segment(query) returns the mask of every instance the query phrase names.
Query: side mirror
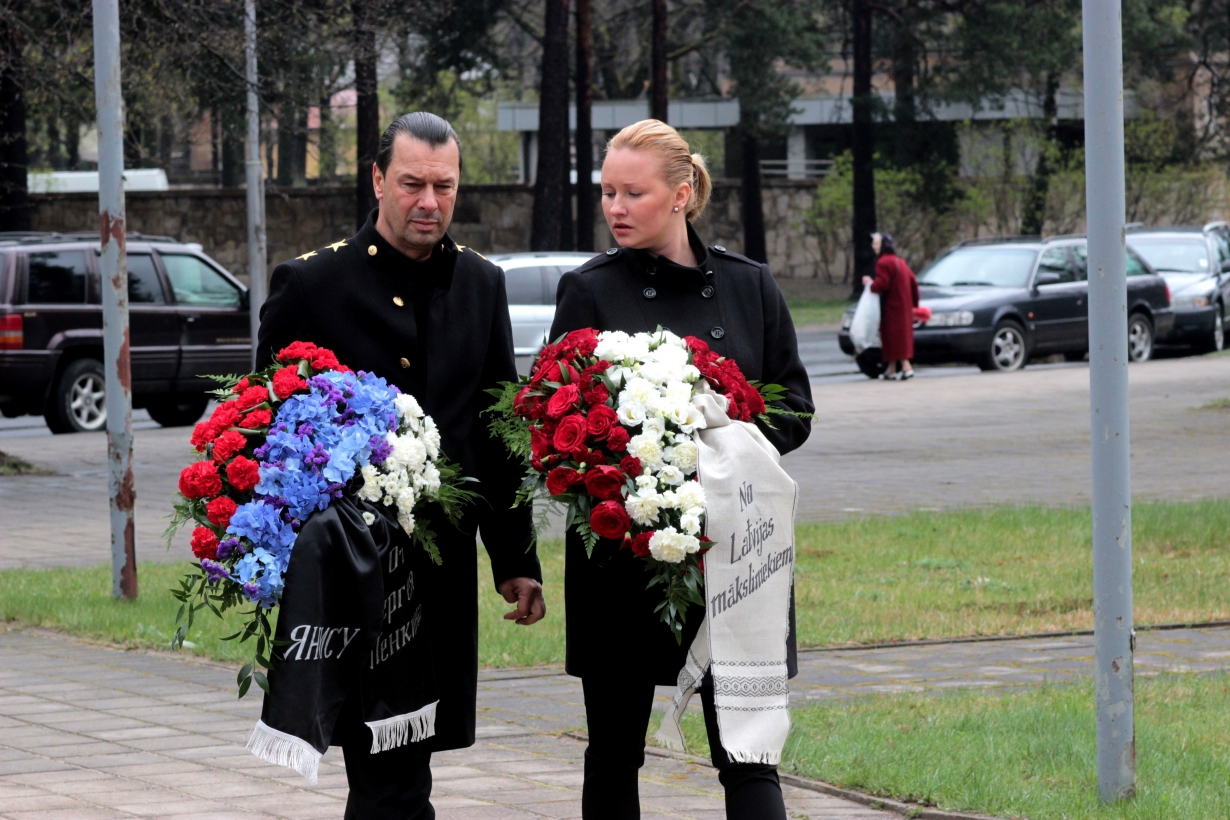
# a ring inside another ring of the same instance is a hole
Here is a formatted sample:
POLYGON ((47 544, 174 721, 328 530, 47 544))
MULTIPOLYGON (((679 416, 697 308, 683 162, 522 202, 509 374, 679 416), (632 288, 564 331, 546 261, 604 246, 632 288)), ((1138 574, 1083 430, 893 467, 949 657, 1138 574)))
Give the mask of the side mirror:
POLYGON ((240 308, 243 310, 250 310, 250 295, 248 291, 242 291, 240 294, 240 308))
POLYGON ((1230 272, 1230 259, 1222 262, 1220 266, 1220 270, 1222 273, 1226 273, 1230 272))
POLYGON ((1050 272, 1039 273, 1035 278, 1034 288, 1045 285, 1057 284, 1061 282, 1061 278, 1059 274, 1050 272))

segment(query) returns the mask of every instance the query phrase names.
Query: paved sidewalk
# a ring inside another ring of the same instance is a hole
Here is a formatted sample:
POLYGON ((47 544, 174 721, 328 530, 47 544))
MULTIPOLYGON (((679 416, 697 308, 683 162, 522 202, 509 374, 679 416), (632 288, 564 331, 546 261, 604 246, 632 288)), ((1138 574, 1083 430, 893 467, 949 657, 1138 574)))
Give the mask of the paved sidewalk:
MULTIPOLYGON (((257 761, 242 746, 260 710, 257 697, 235 700, 233 669, 164 654, 117 651, 34 630, 0 632, 0 820, 105 820, 145 816, 183 820, 229 820, 233 818, 283 818, 293 820, 340 817, 347 789, 343 765, 336 749, 325 756, 315 789, 295 773, 257 761)), ((579 682, 555 668, 484 671, 479 688, 479 742, 473 747, 434 757, 435 801, 441 820, 480 820, 578 817, 583 744, 562 734, 585 725, 579 682)), ((1073 637, 804 652, 792 692, 796 702, 895 691, 936 691, 964 687, 1007 687, 1083 678, 1092 667, 1092 637, 1073 637)), ((651 755, 642 774, 642 800, 647 820, 670 817, 715 820, 724 816, 720 787, 710 767, 651 755)), ((1209 672, 1230 667, 1230 628, 1141 632, 1136 659, 1139 675, 1173 671, 1209 672)), ((791 817, 842 820, 886 820, 897 816, 789 785, 785 789, 791 817)))

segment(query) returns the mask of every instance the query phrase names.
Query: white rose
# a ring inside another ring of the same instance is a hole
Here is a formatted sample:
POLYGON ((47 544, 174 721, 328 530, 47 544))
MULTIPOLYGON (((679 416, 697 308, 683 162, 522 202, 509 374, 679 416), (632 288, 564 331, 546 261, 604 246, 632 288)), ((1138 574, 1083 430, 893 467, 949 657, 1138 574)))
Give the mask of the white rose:
POLYGON ((605 374, 615 388, 619 389, 627 372, 626 368, 617 365, 609 368, 605 374))
POLYGON ((670 454, 666 459, 686 474, 690 474, 696 470, 698 457, 698 448, 694 441, 687 439, 676 438, 674 446, 670 450, 670 454))
POLYGON ((677 563, 683 560, 686 555, 686 545, 682 541, 683 536, 672 527, 667 527, 662 530, 655 531, 651 538, 649 544, 649 550, 654 559, 667 563, 677 563))
POLYGON ((698 381, 701 377, 700 371, 693 365, 684 365, 682 369, 682 377, 685 382, 692 383, 698 381))
POLYGON ((635 479, 638 490, 643 494, 648 491, 656 492, 658 482, 656 476, 649 474, 642 474, 635 479))
POLYGON ((621 424, 627 427, 635 427, 643 423, 646 417, 644 405, 633 402, 620 404, 616 412, 619 420, 621 424))
POLYGON ((680 521, 680 526, 683 531, 691 536, 695 536, 699 534, 701 526, 700 517, 689 511, 681 516, 680 521))
POLYGON ((683 484, 685 477, 683 472, 680 468, 672 464, 667 464, 661 468, 658 474, 659 480, 666 484, 673 485, 683 484))
POLYGON ((661 438, 665 433, 665 420, 659 416, 654 418, 647 418, 641 433, 647 435, 651 434, 661 438))
POLYGON ((698 481, 692 481, 685 482, 674 491, 680 502, 680 508, 688 510, 695 508, 703 509, 706 503, 705 494, 701 485, 698 481))
POLYGON ((660 497, 655 493, 653 494, 631 494, 625 501, 625 508, 629 515, 634 521, 642 526, 650 526, 656 522, 661 508, 660 497))
POLYGON ((662 464, 663 452, 659 437, 653 433, 643 433, 632 437, 629 442, 627 452, 639 459, 644 468, 656 470, 662 464))

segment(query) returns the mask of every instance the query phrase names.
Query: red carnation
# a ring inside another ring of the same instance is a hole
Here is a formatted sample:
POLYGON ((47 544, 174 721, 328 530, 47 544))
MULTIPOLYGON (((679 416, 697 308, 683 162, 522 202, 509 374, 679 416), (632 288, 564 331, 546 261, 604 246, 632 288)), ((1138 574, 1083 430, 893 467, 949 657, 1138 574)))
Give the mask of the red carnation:
POLYGON ((552 396, 547 405, 547 415, 553 418, 559 419, 567 413, 579 399, 579 389, 576 383, 564 385, 552 396))
POLYGON ((591 437, 600 441, 606 439, 611 431, 619 425, 618 417, 615 411, 603 403, 590 408, 587 419, 587 429, 591 437))
POLYGON ((552 495, 560 495, 566 493, 571 487, 584 482, 584 479, 577 470, 566 467, 557 467, 548 472, 546 483, 548 492, 552 495))
POLYGON ((232 389, 232 393, 236 395, 240 394, 250 386, 250 382, 248 377, 243 377, 232 389))
POLYGON ((323 348, 318 348, 313 354, 310 359, 311 365, 317 371, 342 369, 340 364, 335 354, 330 350, 323 348))
POLYGON ((260 386, 246 388, 236 401, 237 409, 242 411, 250 409, 268 401, 269 395, 267 388, 260 386))
POLYGON ((224 530, 228 527, 231 519, 238 506, 236 502, 229 497, 221 496, 210 501, 206 508, 208 518, 211 523, 224 530))
POLYGON ((590 389, 583 391, 583 397, 588 405, 595 406, 603 406, 610 397, 609 391, 605 384, 599 381, 590 389))
POLYGON ((196 558, 215 560, 217 556, 218 537, 209 527, 199 526, 194 530, 190 541, 192 552, 196 558))
POLYGON ((228 481, 240 492, 246 492, 252 489, 260 480, 258 462, 240 455, 225 468, 228 481))
POLYGON ((216 438, 223 432, 236 424, 240 415, 235 401, 227 401, 218 405, 208 420, 198 423, 195 427, 191 442, 199 452, 204 452, 207 444, 216 438))
POLYGON ((686 336, 682 340, 688 348, 694 355, 710 351, 708 344, 704 341, 694 336, 686 336))
POLYGON ((560 347, 574 349, 582 356, 590 356, 596 348, 598 341, 598 331, 592 328, 582 328, 568 333, 560 343, 560 347))
POLYGON ((185 468, 181 473, 178 484, 180 492, 187 498, 203 498, 218 495, 222 490, 222 483, 215 464, 210 461, 198 461, 185 468))
POLYGON ((253 429, 268 426, 272 418, 271 410, 266 409, 252 410, 239 424, 240 427, 246 429, 253 429))
POLYGON ((643 532, 633 538, 625 540, 625 546, 631 550, 636 557, 645 558, 650 557, 649 543, 652 537, 653 532, 643 532))
POLYGON ((234 430, 228 430, 214 440, 212 454, 214 461, 221 463, 228 461, 247 446, 248 441, 246 436, 234 430))
POLYGON ((620 462, 620 470, 626 474, 634 478, 642 474, 643 470, 640 459, 634 456, 629 455, 624 457, 620 462))
POLYGON ((626 451, 630 439, 630 435, 625 427, 620 425, 613 428, 608 434, 606 444, 608 449, 616 453, 626 451))
POLYGON ((299 376, 297 367, 287 366, 277 371, 274 375, 272 381, 273 392, 279 399, 284 400, 296 392, 307 388, 307 383, 299 376))
POLYGON ((595 450, 587 453, 581 458, 579 460, 590 466, 597 466, 606 464, 606 456, 600 451, 595 450))
POLYGON ((562 419, 554 433, 552 443, 556 451, 571 454, 579 452, 583 454, 586 450, 585 444, 586 438, 586 422, 584 417, 578 414, 573 414, 562 419))
POLYGON ((315 344, 308 342, 296 341, 282 349, 276 356, 277 361, 285 363, 302 360, 310 360, 318 348, 315 344))
POLYGON ((626 480, 623 473, 616 467, 603 465, 591 468, 585 475, 585 484, 587 492, 592 496, 604 500, 616 500, 621 499, 626 480))
POLYGON ((615 501, 607 500, 593 507, 590 517, 590 526, 594 533, 604 538, 620 540, 625 536, 631 524, 631 520, 621 503, 615 501))

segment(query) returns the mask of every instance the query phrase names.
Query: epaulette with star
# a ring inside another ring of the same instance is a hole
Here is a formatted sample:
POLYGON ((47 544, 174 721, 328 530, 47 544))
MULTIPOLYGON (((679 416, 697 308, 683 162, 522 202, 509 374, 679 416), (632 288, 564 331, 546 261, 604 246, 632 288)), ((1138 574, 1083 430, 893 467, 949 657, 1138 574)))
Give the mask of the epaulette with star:
POLYGON ((298 260, 304 261, 317 256, 326 249, 333 251, 335 254, 341 247, 348 247, 348 243, 344 240, 340 240, 318 250, 310 251, 297 257, 298 260))

